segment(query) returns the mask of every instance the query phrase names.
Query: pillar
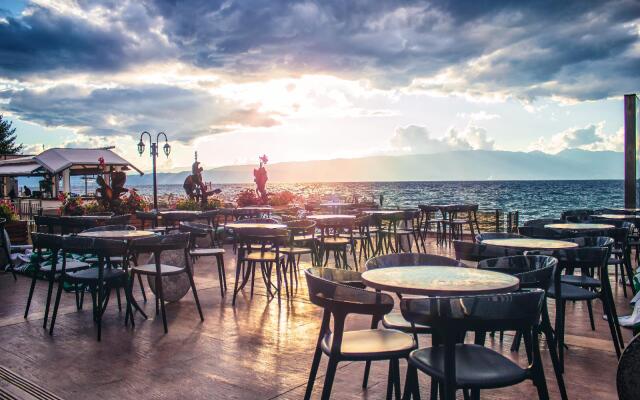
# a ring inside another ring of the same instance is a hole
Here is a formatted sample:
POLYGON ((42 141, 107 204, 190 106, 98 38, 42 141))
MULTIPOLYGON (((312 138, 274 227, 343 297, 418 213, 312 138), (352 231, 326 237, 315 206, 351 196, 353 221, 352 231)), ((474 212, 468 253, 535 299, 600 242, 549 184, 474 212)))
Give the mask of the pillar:
POLYGON ((624 186, 625 190, 624 200, 625 204, 625 208, 636 208, 637 205, 636 200, 636 166, 636 134, 637 130, 636 125, 636 94, 628 94, 624 96, 624 125, 625 129, 624 136, 625 142, 624 146, 625 184, 624 186))

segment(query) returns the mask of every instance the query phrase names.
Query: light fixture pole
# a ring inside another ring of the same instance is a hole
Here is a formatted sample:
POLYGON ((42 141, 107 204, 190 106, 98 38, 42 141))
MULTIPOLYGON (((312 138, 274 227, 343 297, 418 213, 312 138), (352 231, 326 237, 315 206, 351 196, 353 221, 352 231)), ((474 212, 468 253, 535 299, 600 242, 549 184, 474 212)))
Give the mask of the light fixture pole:
POLYGON ((143 139, 145 134, 149 137, 150 147, 150 152, 152 159, 153 190, 153 196, 154 210, 157 211, 158 209, 157 194, 157 182, 156 161, 158 154, 158 145, 160 138, 160 136, 164 136, 165 142, 163 147, 163 151, 167 158, 169 155, 171 150, 171 146, 169 145, 167 135, 163 132, 159 132, 156 137, 156 141, 154 143, 151 135, 148 131, 143 131, 140 136, 140 140, 137 146, 139 154, 142 155, 145 149, 145 145, 143 139))

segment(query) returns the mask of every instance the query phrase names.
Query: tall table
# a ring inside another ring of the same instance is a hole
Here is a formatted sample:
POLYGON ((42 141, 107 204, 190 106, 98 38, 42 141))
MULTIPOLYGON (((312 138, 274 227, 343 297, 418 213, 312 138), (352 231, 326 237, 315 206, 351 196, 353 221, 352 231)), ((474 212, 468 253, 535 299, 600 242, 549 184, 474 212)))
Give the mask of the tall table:
POLYGON ((483 244, 514 249, 521 250, 555 250, 579 247, 577 243, 567 241, 546 239, 530 238, 505 238, 503 239, 487 239, 480 242, 483 244))
POLYGON ((398 216, 403 214, 403 210, 364 210, 363 213, 374 217, 378 230, 376 237, 376 246, 373 255, 376 256, 381 252, 383 245, 382 243, 383 239, 382 230, 383 232, 383 220, 391 220, 398 216))
MULTIPOLYGON (((319 265, 322 265, 326 246, 325 241, 325 236, 333 227, 334 232, 338 229, 351 223, 356 219, 356 215, 348 214, 315 214, 307 216, 307 219, 316 221, 317 227, 321 230, 320 242, 321 248, 318 254, 318 259, 319 265)), ((344 257, 345 267, 348 267, 347 260, 346 251, 345 249, 344 257)), ((355 248, 352 249, 355 259, 355 248)), ((326 254, 327 258, 329 253, 327 250, 326 254)))
POLYGON ((519 286, 519 279, 511 275, 497 272, 470 268, 439 266, 414 266, 410 267, 397 267, 383 268, 366 271, 362 275, 363 284, 374 289, 398 293, 425 296, 454 296, 475 295, 495 293, 504 293, 517 290, 519 286))
MULTIPOLYGON (((156 233, 142 230, 115 230, 111 231, 98 231, 82 232, 77 235, 81 237, 115 240, 125 240, 128 242, 132 240, 142 238, 154 236, 156 235, 156 233)), ((131 300, 133 307, 137 310, 147 319, 146 315, 132 295, 131 300)), ((123 264, 123 268, 126 268, 128 255, 124 255, 123 264)), ((134 263, 136 263, 135 256, 134 258, 134 263)), ((145 300, 146 302, 146 295, 145 300)))

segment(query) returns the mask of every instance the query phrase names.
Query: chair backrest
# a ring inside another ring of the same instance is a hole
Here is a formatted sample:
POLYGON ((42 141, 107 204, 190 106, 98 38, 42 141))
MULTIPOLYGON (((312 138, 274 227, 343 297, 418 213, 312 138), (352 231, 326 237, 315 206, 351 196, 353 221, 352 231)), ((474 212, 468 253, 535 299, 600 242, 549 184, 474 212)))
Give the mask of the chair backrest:
POLYGON ((524 236, 516 233, 506 232, 484 232, 476 235, 476 242, 482 242, 483 240, 496 239, 518 238, 522 238, 524 236))
POLYGON ((288 229, 253 228, 247 228, 235 229, 236 240, 240 246, 256 244, 263 245, 271 245, 276 247, 288 245, 290 236, 288 229))
POLYGON ((136 230, 136 227, 131 225, 102 225, 104 226, 100 226, 88 229, 82 232, 93 232, 114 231, 127 231, 136 230))
POLYGON ((245 223, 249 224, 251 223, 270 224, 276 224, 280 222, 276 219, 272 218, 244 218, 246 219, 239 220, 235 223, 245 223))
POLYGON ((135 239, 130 242, 130 247, 132 251, 140 253, 153 253, 157 255, 166 250, 185 250, 188 248, 190 233, 176 233, 174 234, 168 234, 135 239))
POLYGON ((538 226, 522 226, 518 228, 519 234, 528 237, 532 238, 553 239, 561 239, 573 237, 577 235, 575 232, 564 230, 555 230, 542 227, 538 226))
POLYGON ((590 209, 575 209, 573 210, 567 210, 561 213, 561 219, 570 222, 581 222, 589 220, 591 216, 595 214, 594 210, 590 209))
POLYGON ((544 228, 545 225, 559 223, 563 223, 564 221, 560 219, 548 218, 543 218, 539 219, 535 219, 523 222, 523 226, 528 227, 530 226, 535 227, 544 228))
POLYGON ((504 273, 516 276, 520 279, 520 288, 539 288, 544 290, 548 289, 553 278, 553 275, 558 262, 556 258, 550 256, 536 255, 524 255, 520 256, 513 256, 496 258, 483 260, 478 263, 477 269, 488 270, 504 273))
POLYGON ((130 221, 131 217, 131 214, 125 214, 121 215, 113 216, 110 219, 106 220, 104 224, 107 225, 128 225, 130 221))
POLYGON ((311 220, 293 220, 285 222, 287 227, 290 231, 292 235, 313 235, 315 232, 316 222, 311 220))
POLYGON ((63 236, 54 234, 33 232, 31 236, 33 247, 36 251, 44 249, 48 249, 54 252, 61 249, 62 247, 63 236))
POLYGON ((366 271, 367 270, 382 268, 420 266, 464 266, 457 260, 443 256, 421 253, 396 253, 378 256, 369 259, 365 264, 366 271))
POLYGON ((200 236, 205 236, 212 232, 212 227, 206 224, 194 222, 180 222, 180 232, 188 232, 193 235, 200 236))
POLYGON ((637 399, 640 392, 640 375, 638 372, 640 369, 640 334, 634 337, 626 346, 618 362, 616 382, 618 396, 619 400, 633 400, 637 399))
POLYGON ((319 306, 332 313, 336 317, 344 319, 349 313, 379 316, 389 313, 393 308, 394 301, 391 295, 359 289, 351 286, 346 282, 352 282, 356 277, 357 272, 328 268, 312 268, 304 270, 309 292, 309 298, 312 303, 319 306))
POLYGON ((60 225, 61 217, 55 216, 40 216, 36 215, 34 218, 34 223, 37 229, 45 228, 47 233, 54 233, 56 230, 56 227, 59 231, 61 227, 60 225))
POLYGON ((576 243, 580 247, 608 247, 610 250, 615 243, 615 239, 611 237, 607 236, 580 236, 577 237, 565 239, 566 241, 576 243))
POLYGON ((446 337, 458 337, 455 333, 470 331, 484 331, 509 330, 523 331, 527 329, 538 325, 545 293, 540 288, 509 293, 473 296, 437 297, 423 298, 406 298, 401 301, 401 311, 404 318, 415 324, 424 324, 446 333, 446 337))
POLYGON ((457 261, 458 260, 477 262, 485 259, 509 256, 517 255, 521 255, 523 251, 496 246, 491 246, 480 243, 468 242, 455 240, 453 242, 457 261))
POLYGON ((66 253, 93 254, 99 257, 114 257, 126 255, 127 247, 127 242, 124 240, 117 240, 97 238, 77 236, 64 236, 62 242, 62 250, 66 253))
POLYGON ((94 216, 106 216, 113 217, 114 215, 114 213, 112 212, 89 212, 85 214, 87 215, 94 216))

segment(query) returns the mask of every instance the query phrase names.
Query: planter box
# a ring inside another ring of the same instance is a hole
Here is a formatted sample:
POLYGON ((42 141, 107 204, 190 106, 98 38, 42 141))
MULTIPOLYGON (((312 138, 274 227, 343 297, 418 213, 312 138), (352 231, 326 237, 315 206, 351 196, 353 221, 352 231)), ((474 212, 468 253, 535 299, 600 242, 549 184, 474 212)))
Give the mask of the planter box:
POLYGON ((12 244, 28 244, 28 221, 18 220, 20 221, 12 221, 6 223, 5 228, 8 234, 12 244))

